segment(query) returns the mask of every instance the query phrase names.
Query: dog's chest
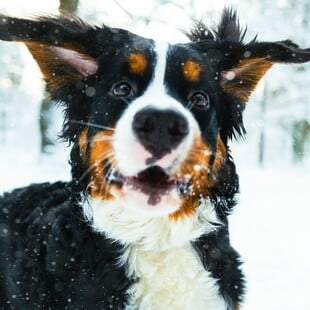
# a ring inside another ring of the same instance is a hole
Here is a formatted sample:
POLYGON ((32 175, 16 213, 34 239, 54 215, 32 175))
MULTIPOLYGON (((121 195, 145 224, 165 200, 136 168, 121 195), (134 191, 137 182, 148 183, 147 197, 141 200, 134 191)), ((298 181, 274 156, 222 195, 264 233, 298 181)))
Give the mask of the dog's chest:
POLYGON ((127 261, 130 272, 139 279, 131 288, 129 293, 131 297, 128 309, 146 309, 150 310, 165 309, 169 309, 222 310, 226 309, 225 302, 218 292, 219 288, 216 280, 212 277, 210 273, 204 269, 198 256, 190 244, 185 246, 166 250, 160 252, 148 251, 143 250, 136 247, 131 249, 127 261))
POLYGON ((217 280, 212 277, 211 273, 205 270, 198 255, 192 246, 191 241, 195 240, 202 235, 207 234, 215 230, 214 224, 218 222, 213 206, 208 200, 202 201, 194 216, 177 221, 172 221, 167 217, 147 217, 131 211, 113 200, 105 203, 97 199, 91 199, 82 205, 86 216, 92 220, 94 229, 104 234, 110 239, 119 241, 125 245, 125 251, 119 258, 119 263, 126 266, 128 277, 138 279, 129 289, 128 310, 156 310, 169 309, 176 310, 180 309, 185 310, 226 310, 227 308, 224 300, 220 294, 217 280))

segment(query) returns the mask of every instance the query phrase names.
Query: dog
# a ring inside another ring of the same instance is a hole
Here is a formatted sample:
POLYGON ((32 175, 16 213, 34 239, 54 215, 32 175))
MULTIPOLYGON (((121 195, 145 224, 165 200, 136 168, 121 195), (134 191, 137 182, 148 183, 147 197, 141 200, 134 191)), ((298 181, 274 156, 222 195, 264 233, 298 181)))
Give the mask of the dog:
POLYGON ((244 42, 245 30, 241 29, 235 10, 225 8, 217 28, 211 30, 202 22, 195 22, 194 28, 187 33, 189 43, 172 45, 139 36, 122 29, 92 26, 73 16, 44 16, 31 20, 0 15, 0 40, 20 42, 26 45, 41 69, 47 90, 52 99, 63 104, 65 119, 61 135, 72 147, 70 158, 73 179, 69 182, 35 184, 6 193, 0 199, 0 304, 2 309, 187 309, 236 310, 241 308, 245 292, 245 283, 240 256, 232 247, 229 240, 228 217, 236 204, 236 195, 239 191, 239 180, 229 148, 230 140, 245 135, 242 114, 252 92, 263 75, 276 63, 302 63, 310 61, 310 49, 302 49, 289 40, 276 42, 244 42))

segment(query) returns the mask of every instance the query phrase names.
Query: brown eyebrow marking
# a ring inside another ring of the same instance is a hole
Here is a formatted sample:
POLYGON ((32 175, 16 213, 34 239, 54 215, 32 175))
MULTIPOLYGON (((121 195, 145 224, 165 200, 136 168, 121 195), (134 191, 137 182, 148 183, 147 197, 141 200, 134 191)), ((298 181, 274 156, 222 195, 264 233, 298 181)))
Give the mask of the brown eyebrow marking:
POLYGON ((198 81, 200 77, 202 70, 202 68, 200 64, 195 61, 191 60, 187 60, 184 65, 183 68, 183 73, 186 80, 192 82, 198 81))
POLYGON ((129 68, 130 72, 135 74, 142 75, 144 72, 147 66, 147 60, 145 56, 141 53, 131 53, 129 56, 128 60, 129 68))

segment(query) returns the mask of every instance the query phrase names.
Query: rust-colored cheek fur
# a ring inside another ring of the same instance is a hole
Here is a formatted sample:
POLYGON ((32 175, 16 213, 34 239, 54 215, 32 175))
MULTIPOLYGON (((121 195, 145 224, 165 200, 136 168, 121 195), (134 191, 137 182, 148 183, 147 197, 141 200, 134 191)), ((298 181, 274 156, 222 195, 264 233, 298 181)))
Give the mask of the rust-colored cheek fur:
POLYGON ((97 133, 90 139, 88 139, 87 134, 87 130, 84 130, 80 136, 79 140, 79 144, 81 152, 82 158, 84 159, 84 163, 89 171, 89 178, 90 182, 88 188, 90 196, 95 197, 99 197, 103 199, 109 199, 114 197, 109 193, 108 183, 105 174, 108 169, 107 164, 113 165, 114 161, 114 157, 113 155, 111 141, 113 133, 112 131, 102 131, 97 133))
POLYGON ((216 152, 214 162, 210 150, 207 146, 206 146, 201 137, 197 137, 193 146, 186 160, 182 164, 180 169, 176 177, 179 179, 183 179, 190 175, 191 185, 191 193, 183 198, 183 202, 178 210, 174 213, 170 215, 170 218, 174 220, 187 216, 193 216, 199 204, 201 196, 205 198, 209 196, 209 191, 214 187, 219 170, 223 163, 226 159, 227 153, 225 146, 220 137, 218 136, 216 152))
MULTIPOLYGON (((179 180, 190 178, 191 186, 190 193, 184 195, 183 201, 179 209, 169 216, 173 220, 177 220, 184 217, 194 215, 200 201, 201 196, 205 198, 209 196, 210 190, 214 187, 219 170, 226 159, 227 154, 225 146, 220 137, 218 135, 217 146, 215 154, 211 153, 209 148, 206 146, 201 137, 197 137, 194 144, 187 157, 181 165, 180 168, 174 177, 179 180)), ((114 159, 111 142, 113 135, 113 131, 103 131, 96 133, 93 137, 88 138, 87 130, 84 130, 80 136, 79 140, 80 152, 89 173, 89 183, 88 190, 91 197, 99 197, 104 200, 113 198, 109 190, 109 185, 105 177, 105 173, 110 168, 105 165, 117 166, 114 159)))

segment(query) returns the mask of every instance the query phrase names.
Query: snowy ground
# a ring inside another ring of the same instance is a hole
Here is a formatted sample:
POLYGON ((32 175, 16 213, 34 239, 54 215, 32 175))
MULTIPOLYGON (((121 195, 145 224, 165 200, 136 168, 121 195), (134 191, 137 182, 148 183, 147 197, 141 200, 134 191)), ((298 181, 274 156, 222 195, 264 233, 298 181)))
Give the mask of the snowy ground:
MULTIPOLYGON (((248 292, 244 310, 306 310, 310 309, 310 301, 308 297, 310 286, 307 278, 310 274, 310 253, 308 249, 310 234, 309 220, 310 206, 307 197, 309 192, 310 176, 296 168, 287 168, 282 171, 263 170, 238 163, 241 182, 241 188, 240 203, 231 219, 232 242, 236 249, 240 252, 245 263, 244 268, 248 282, 248 292)), ((39 156, 34 149, 21 149, 2 147, 0 157, 0 192, 6 190, 33 182, 51 181, 60 179, 65 180, 69 178, 68 153, 64 145, 60 145, 52 156, 39 156)))
POLYGON ((310 177, 294 170, 290 171, 276 172, 268 170, 248 169, 244 166, 240 173, 241 181, 241 188, 240 203, 231 219, 232 242, 241 254, 245 263, 244 267, 248 281, 248 292, 245 310, 259 310, 263 309, 272 310, 305 310, 310 309, 310 301, 308 297, 310 286, 307 278, 310 274, 310 253, 307 244, 309 245, 310 229, 309 224, 310 206, 307 198, 309 191, 310 177))

